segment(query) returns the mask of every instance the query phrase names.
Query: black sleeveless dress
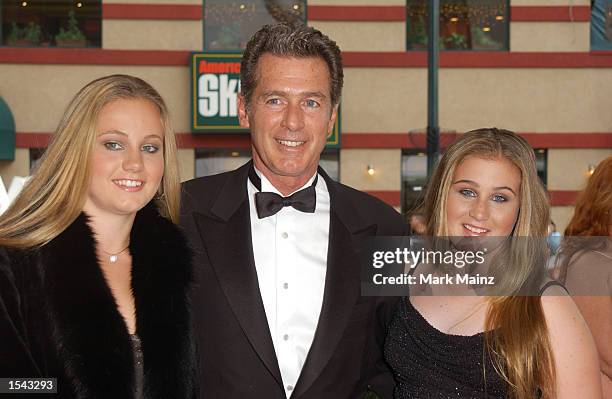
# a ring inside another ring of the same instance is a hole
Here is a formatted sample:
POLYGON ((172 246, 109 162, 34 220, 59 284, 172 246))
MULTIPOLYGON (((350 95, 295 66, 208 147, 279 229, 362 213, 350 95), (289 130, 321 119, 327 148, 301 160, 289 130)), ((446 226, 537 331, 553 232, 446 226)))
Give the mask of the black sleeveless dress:
POLYGON ((141 341, 138 335, 134 334, 130 334, 131 343, 133 352, 134 362, 134 399, 144 399, 144 375, 143 354, 141 341))
POLYGON ((394 399, 469 398, 506 398, 506 383, 496 372, 484 344, 484 335, 480 333, 472 336, 451 335, 443 333, 431 326, 413 306, 406 296, 401 299, 391 323, 385 344, 385 357, 392 370, 397 383, 394 393, 394 399))

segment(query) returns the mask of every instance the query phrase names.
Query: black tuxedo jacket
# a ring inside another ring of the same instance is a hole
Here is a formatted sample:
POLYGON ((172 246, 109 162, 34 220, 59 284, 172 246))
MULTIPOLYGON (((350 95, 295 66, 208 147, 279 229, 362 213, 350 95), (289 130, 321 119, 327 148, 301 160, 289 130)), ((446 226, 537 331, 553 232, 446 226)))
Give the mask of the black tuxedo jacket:
MULTIPOLYGON (((250 162, 235 171, 184 182, 182 200, 182 223, 195 252, 196 285, 193 294, 193 310, 199 348, 201 398, 282 399, 286 397, 259 289, 252 246, 247 185, 250 162)), ((360 268, 356 253, 365 237, 375 235, 402 235, 407 231, 400 215, 386 204, 368 195, 331 180, 323 170, 319 169, 328 187, 331 204, 327 269, 323 302, 317 329, 305 365, 290 398, 309 399, 327 399, 360 398, 371 389, 383 398, 391 397, 394 384, 392 376, 384 362, 382 352, 387 326, 398 299, 360 296, 360 268)))

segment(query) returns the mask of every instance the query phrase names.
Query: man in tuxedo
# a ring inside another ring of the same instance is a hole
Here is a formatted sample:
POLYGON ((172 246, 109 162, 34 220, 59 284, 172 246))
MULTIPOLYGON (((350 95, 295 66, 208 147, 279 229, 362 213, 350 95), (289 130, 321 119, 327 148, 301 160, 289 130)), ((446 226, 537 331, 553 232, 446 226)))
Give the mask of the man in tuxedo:
POLYGON ((241 126, 250 129, 253 160, 235 171, 191 180, 183 185, 182 223, 195 251, 196 281, 193 298, 193 309, 199 345, 201 398, 246 399, 333 399, 372 397, 391 397, 394 383, 382 355, 386 328, 397 302, 395 298, 361 297, 360 292, 360 269, 357 253, 366 237, 376 235, 402 235, 407 231, 399 214, 381 201, 334 181, 318 166, 320 155, 336 120, 343 80, 340 50, 331 39, 311 27, 279 24, 262 27, 248 42, 241 64, 241 93, 237 102, 241 126))

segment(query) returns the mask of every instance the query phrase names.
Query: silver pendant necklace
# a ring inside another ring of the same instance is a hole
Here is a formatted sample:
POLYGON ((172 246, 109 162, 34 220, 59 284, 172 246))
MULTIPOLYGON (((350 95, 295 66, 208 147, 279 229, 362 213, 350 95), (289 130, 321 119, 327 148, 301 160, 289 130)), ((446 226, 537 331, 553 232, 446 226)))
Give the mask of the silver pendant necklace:
POLYGON ((102 250, 108 257, 109 262, 111 263, 115 263, 118 261, 119 257, 119 255, 129 248, 129 242, 128 245, 117 253, 110 253, 103 250, 102 250))

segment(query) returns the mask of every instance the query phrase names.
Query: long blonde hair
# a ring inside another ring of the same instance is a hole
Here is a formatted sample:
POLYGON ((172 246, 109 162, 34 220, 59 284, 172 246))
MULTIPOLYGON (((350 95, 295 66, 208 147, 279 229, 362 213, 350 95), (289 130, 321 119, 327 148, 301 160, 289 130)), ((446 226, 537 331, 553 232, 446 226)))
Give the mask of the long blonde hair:
MULTIPOLYGON (((427 235, 441 237, 449 235, 446 210, 448 196, 456 168, 468 156, 491 158, 502 157, 512 162, 521 172, 520 197, 520 209, 511 237, 517 240, 521 237, 546 237, 549 211, 548 197, 537 175, 534 151, 524 139, 512 132, 500 129, 480 129, 465 133, 459 140, 447 148, 430 181, 422 206, 427 220, 427 235)), ((488 351, 498 372, 508 383, 509 397, 515 399, 532 399, 540 389, 544 398, 554 398, 555 374, 545 318, 539 296, 489 296, 485 326, 485 340, 488 351)), ((544 239, 524 239, 505 253, 507 264, 513 265, 504 274, 504 287, 502 292, 519 292, 543 266, 547 255, 544 239)))
POLYGON ((178 169, 176 143, 167 108, 164 101, 156 90, 146 82, 136 77, 125 75, 111 75, 94 80, 81 89, 70 102, 36 170, 10 206, 0 217, 0 245, 18 248, 30 248, 44 245, 61 233, 75 220, 82 210, 90 180, 90 158, 97 134, 96 125, 100 111, 106 104, 119 99, 142 99, 150 101, 158 107, 164 132, 164 172, 158 193, 157 205, 162 215, 177 223, 179 214, 180 184, 178 169))

